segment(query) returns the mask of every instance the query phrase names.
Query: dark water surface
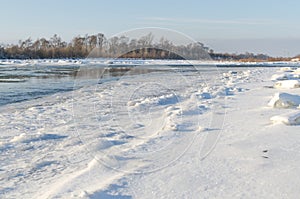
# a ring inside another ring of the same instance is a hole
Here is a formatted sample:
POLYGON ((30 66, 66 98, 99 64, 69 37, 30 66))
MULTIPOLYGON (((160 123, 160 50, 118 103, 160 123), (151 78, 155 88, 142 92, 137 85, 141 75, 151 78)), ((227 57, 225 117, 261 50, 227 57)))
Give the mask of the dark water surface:
POLYGON ((42 65, 17 66, 11 65, 0 67, 0 106, 7 104, 25 101, 38 98, 60 92, 73 91, 71 90, 77 89, 83 86, 91 85, 97 83, 101 83, 105 81, 112 81, 117 79, 118 77, 126 75, 134 75, 143 74, 159 70, 156 69, 128 67, 125 66, 121 67, 109 67, 106 65, 99 65, 87 65, 83 66, 73 65, 60 66, 42 65))

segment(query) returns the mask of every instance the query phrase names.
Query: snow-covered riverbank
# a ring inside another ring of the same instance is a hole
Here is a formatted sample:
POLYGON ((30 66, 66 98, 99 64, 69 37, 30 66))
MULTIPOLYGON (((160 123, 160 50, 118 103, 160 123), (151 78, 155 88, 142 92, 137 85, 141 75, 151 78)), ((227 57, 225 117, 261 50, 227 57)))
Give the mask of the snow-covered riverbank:
POLYGON ((1 156, 0 165, 0 196, 6 198, 254 198, 296 198, 300 193, 298 186, 299 182, 300 165, 299 102, 300 88, 291 86, 291 79, 298 81, 297 70, 292 68, 250 68, 230 68, 223 70, 202 71, 193 69, 183 70, 160 71, 132 76, 124 76, 116 80, 82 88, 71 92, 59 93, 39 99, 8 105, 0 107, 1 134, 0 147, 1 156), (278 86, 288 84, 290 88, 278 86))

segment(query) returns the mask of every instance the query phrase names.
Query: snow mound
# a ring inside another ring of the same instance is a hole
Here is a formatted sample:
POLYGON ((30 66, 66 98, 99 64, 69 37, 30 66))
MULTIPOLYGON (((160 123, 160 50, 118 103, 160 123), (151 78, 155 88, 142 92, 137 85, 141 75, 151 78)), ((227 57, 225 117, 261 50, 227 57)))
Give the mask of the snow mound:
POLYGON ((289 74, 274 74, 273 76, 272 74, 271 80, 275 81, 276 79, 276 81, 281 80, 286 80, 290 79, 291 75, 289 74))
POLYGON ((295 88, 299 88, 300 86, 300 82, 297 80, 282 80, 284 81, 279 81, 275 83, 274 88, 290 89, 295 88))
POLYGON ((284 67, 280 68, 280 71, 288 72, 292 72, 293 70, 293 68, 291 67, 284 67))
POLYGON ((271 120, 274 123, 282 123, 286 125, 299 125, 300 123, 300 111, 293 111, 293 112, 285 114, 275 116, 271 117, 270 121, 271 120))
POLYGON ((300 68, 298 68, 292 73, 295 74, 300 74, 300 68))
POLYGON ((29 143, 33 142, 42 141, 54 140, 66 138, 67 136, 55 134, 47 134, 39 133, 32 135, 31 135, 24 133, 20 133, 22 134, 13 137, 10 142, 15 143, 15 142, 22 143, 29 143))
POLYGON ((127 106, 131 107, 135 107, 149 105, 166 105, 175 104, 179 102, 179 97, 173 94, 165 94, 167 95, 155 96, 143 97, 143 98, 131 100, 127 102, 127 106))
POLYGON ((296 95, 294 95, 286 93, 276 93, 273 98, 272 98, 268 104, 270 106, 276 108, 289 108, 298 106, 300 103, 300 96, 296 95))
POLYGON ((300 70, 296 69, 298 70, 296 70, 290 73, 286 73, 276 74, 272 75, 271 80, 274 81, 287 80, 291 80, 300 79, 300 70))

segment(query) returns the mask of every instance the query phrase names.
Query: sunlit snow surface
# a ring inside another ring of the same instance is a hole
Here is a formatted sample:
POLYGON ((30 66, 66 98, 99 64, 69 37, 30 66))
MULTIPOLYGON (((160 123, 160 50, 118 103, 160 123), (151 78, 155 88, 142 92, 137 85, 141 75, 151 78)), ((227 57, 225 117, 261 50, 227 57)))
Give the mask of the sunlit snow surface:
POLYGON ((0 198, 254 198, 296 198, 300 194, 298 190, 300 169, 299 103, 300 88, 296 86, 291 88, 274 86, 290 84, 291 80, 298 80, 298 63, 256 63, 212 62, 161 60, 32 60, 28 61, 2 60, 0 63, 1 93, 17 91, 16 97, 25 96, 34 89, 48 91, 42 95, 34 95, 22 100, 3 103, 0 107, 0 153, 0 198), (275 106, 276 102, 287 103, 292 99, 294 104, 290 106, 275 106), (284 69, 271 66, 286 66, 284 69), (40 75, 46 78, 36 78, 40 75))

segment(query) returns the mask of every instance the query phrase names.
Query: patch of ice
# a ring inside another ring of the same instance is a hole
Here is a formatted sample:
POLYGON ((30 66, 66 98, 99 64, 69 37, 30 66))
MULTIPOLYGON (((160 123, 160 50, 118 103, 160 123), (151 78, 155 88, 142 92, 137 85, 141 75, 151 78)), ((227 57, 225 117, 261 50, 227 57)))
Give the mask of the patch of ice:
POLYGON ((210 93, 208 92, 204 92, 201 94, 201 98, 204 99, 211 99, 212 97, 210 93))
POLYGON ((27 80, 23 79, 19 79, 15 78, 17 79, 0 79, 0 82, 3 83, 17 83, 24 82, 27 80))
POLYGON ((268 104, 270 106, 276 108, 289 108, 298 106, 300 103, 300 96, 296 95, 294 95, 286 93, 276 93, 273 98, 272 98, 268 104))

